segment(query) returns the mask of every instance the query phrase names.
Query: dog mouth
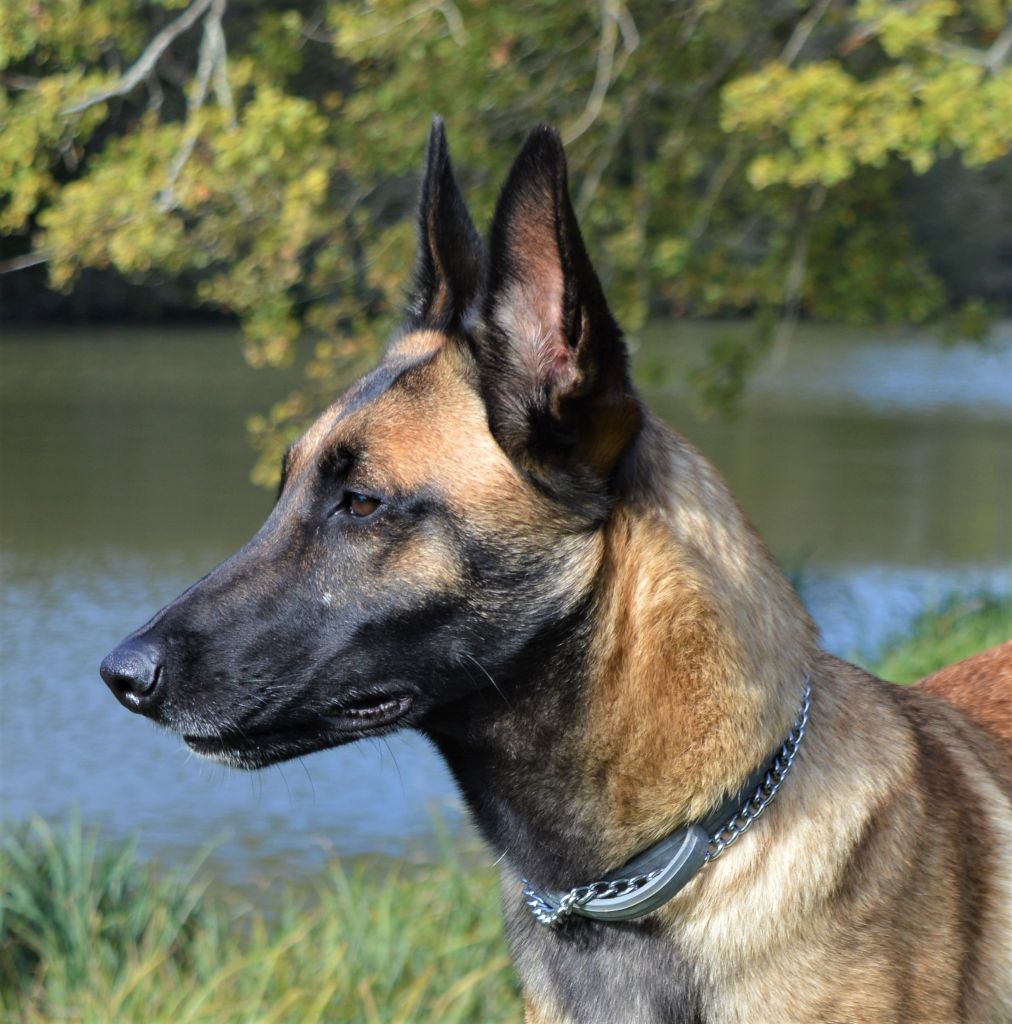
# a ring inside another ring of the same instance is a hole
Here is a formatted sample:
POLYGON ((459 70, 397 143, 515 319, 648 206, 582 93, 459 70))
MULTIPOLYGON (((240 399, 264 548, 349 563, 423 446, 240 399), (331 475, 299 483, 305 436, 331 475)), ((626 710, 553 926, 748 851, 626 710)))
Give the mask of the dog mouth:
POLYGON ((400 693, 361 699, 310 718, 290 723, 280 727, 275 724, 262 728, 226 729, 214 735, 183 734, 183 741, 194 752, 204 757, 238 767, 254 769, 386 731, 406 717, 414 705, 414 699, 410 694, 400 693))

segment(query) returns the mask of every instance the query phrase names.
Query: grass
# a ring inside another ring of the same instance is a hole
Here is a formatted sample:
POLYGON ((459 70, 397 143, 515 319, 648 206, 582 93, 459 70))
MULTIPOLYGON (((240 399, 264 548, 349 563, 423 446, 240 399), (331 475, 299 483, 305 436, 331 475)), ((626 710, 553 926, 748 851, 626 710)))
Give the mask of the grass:
POLYGON ((335 861, 308 898, 290 891, 277 918, 267 919, 253 907, 205 890, 192 875, 160 880, 152 869, 137 860, 129 843, 98 853, 94 837, 75 825, 58 832, 36 822, 7 836, 0 850, 0 1014, 4 1021, 175 1024, 267 1024, 271 1022, 381 1024, 440 1021, 446 1024, 493 1024, 521 1019, 520 1001, 501 933, 497 880, 490 870, 463 869, 448 849, 443 862, 428 868, 371 874, 363 867, 348 873, 335 861))
POLYGON ((1012 638, 1012 600, 980 597, 950 602, 940 611, 927 613, 918 619, 910 633, 889 645, 885 653, 867 668, 882 678, 899 683, 910 683, 944 666, 1012 638))
MULTIPOLYGON (((461 866, 448 843, 441 862, 427 867, 372 871, 360 866, 348 872, 335 861, 309 895, 290 890, 278 901, 283 909, 271 918, 233 896, 205 889, 196 862, 189 872, 165 877, 137 859, 130 843, 100 849, 95 836, 75 824, 58 831, 36 822, 9 832, 0 846, 0 1017, 11 1024, 71 1021, 93 1024, 311 1024, 322 1021, 350 1024, 494 1024, 522 1019, 521 1003, 501 932, 498 886, 493 870, 461 866)), ((884 677, 903 683, 1012 636, 1012 603, 983 600, 954 604, 923 619, 870 668, 884 677)))

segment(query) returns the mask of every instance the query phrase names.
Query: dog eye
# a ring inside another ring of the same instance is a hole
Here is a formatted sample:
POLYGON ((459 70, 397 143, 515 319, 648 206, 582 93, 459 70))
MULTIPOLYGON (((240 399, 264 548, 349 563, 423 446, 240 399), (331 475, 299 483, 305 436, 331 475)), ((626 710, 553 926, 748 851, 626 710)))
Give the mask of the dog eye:
POLYGON ((378 499, 354 492, 349 492, 346 496, 347 508, 350 515, 356 518, 363 518, 367 517, 376 511, 381 504, 378 499))

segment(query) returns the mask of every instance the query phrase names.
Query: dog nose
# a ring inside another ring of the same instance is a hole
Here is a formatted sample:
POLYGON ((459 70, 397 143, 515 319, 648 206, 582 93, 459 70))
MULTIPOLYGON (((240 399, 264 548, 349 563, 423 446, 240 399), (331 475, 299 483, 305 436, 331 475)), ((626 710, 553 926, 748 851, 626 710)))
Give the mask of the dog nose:
POLYGON ((163 657, 161 649, 155 644, 128 639, 116 647, 103 661, 100 668, 102 678, 123 706, 134 712, 144 713, 150 710, 156 695, 163 668, 163 657))

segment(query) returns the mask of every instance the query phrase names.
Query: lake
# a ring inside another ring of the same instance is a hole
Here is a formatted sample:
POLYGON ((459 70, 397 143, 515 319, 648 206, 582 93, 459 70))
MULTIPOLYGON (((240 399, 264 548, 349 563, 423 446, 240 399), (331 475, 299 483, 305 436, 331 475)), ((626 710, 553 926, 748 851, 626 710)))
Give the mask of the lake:
MULTIPOLYGON (((298 372, 251 371, 242 363, 234 331, 198 328, 115 330, 6 331, 0 345, 0 527, 3 598, 0 728, 0 813, 7 824, 36 815, 57 823, 74 814, 111 836, 138 835, 142 852, 176 864, 215 839, 214 866, 238 883, 276 874, 304 877, 328 851, 344 855, 424 855, 434 842, 433 813, 453 831, 465 825, 449 774, 422 740, 408 735, 327 752, 250 776, 215 768, 186 753, 177 739, 121 709, 97 676, 98 662, 119 639, 247 539, 264 518, 272 496, 250 485, 245 418, 286 394, 298 372)), ((942 346, 928 334, 804 327, 777 367, 761 371, 735 420, 697 419, 679 381, 706 339, 729 326, 677 324, 653 327, 636 355, 651 406, 702 449, 729 479, 742 505, 799 586, 833 652, 867 658, 918 614, 957 593, 1012 592, 1012 323, 1002 323, 986 345, 942 346)))

